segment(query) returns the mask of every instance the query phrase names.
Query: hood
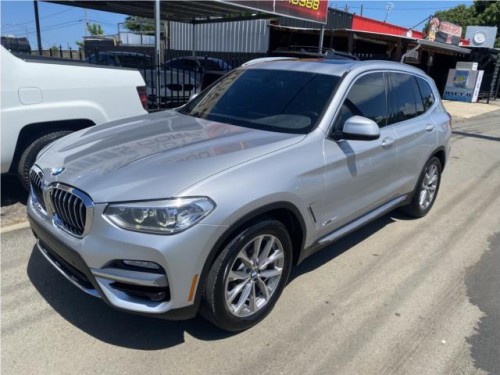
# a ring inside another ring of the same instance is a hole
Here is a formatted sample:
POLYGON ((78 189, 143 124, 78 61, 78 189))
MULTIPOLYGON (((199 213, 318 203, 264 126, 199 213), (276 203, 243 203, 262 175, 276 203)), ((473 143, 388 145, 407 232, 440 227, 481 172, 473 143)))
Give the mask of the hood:
POLYGON ((166 198, 174 196, 193 184, 224 170, 258 157, 291 145, 303 139, 305 135, 289 134, 265 131, 214 122, 183 115, 176 111, 172 110, 108 123, 79 131, 57 141, 40 154, 36 164, 44 171, 46 183, 61 182, 78 188, 89 194, 96 203, 166 198), (51 169, 64 167, 63 172, 56 176, 51 175, 51 169))

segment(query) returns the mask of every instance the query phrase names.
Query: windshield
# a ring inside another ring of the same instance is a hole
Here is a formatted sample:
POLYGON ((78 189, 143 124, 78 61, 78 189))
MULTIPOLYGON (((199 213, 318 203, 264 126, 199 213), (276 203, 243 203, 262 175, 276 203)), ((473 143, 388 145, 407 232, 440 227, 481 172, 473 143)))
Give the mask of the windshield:
POLYGON ((241 126, 280 132, 305 134, 312 130, 319 120, 335 90, 340 77, 335 76, 305 72, 256 69, 249 70, 236 70, 230 73, 203 92, 197 97, 180 109, 181 113, 194 117, 241 126))

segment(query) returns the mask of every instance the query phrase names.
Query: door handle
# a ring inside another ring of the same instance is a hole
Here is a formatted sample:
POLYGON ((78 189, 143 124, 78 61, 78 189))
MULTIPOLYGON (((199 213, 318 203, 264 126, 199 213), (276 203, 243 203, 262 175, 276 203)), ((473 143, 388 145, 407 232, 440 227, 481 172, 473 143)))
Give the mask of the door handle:
POLYGON ((394 144, 395 140, 395 139, 391 137, 387 137, 382 140, 382 144, 381 142, 383 148, 389 148, 394 144))
POLYGON ((434 131, 435 127, 434 125, 430 124, 429 123, 426 127, 426 131, 429 132, 430 132, 434 131))

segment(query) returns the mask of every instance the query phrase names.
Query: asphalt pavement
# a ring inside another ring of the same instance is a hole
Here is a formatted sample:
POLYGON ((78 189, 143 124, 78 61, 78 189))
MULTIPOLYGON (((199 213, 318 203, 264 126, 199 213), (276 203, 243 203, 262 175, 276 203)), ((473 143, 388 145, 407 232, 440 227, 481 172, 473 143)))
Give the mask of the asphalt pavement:
POLYGON ((500 185, 500 110, 456 123, 452 140, 452 156, 444 172, 442 185, 435 205, 429 215, 422 219, 413 220, 396 213, 389 214, 308 259, 293 271, 291 280, 273 311, 262 323, 242 333, 230 334, 218 330, 201 318, 180 322, 169 322, 115 311, 98 299, 85 295, 52 269, 34 248, 34 240, 29 229, 11 230, 1 235, 1 277, 2 339, 1 366, 2 374, 196 374, 421 374, 500 374, 500 185))

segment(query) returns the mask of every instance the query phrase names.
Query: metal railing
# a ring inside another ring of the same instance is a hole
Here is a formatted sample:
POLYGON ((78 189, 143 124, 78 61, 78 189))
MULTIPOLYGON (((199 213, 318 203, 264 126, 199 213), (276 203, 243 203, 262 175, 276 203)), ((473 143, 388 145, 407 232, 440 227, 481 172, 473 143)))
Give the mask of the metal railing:
POLYGON ((153 55, 143 52, 136 52, 113 49, 99 49, 95 48, 91 54, 87 49, 86 63, 138 69, 146 83, 148 98, 148 109, 155 110, 179 106, 188 101, 191 96, 198 93, 231 70, 254 58, 265 56, 265 54, 197 52, 196 56, 192 56, 192 51, 165 51, 164 62, 157 67, 154 63, 153 55), (160 78, 160 86, 157 90, 156 77, 158 67, 160 78))
POLYGON ((55 46, 49 49, 42 50, 41 55, 38 50, 32 50, 30 55, 37 56, 41 56, 57 58, 76 60, 84 60, 84 55, 82 49, 75 50, 70 47, 67 49, 63 49, 61 44, 59 47, 55 46))

